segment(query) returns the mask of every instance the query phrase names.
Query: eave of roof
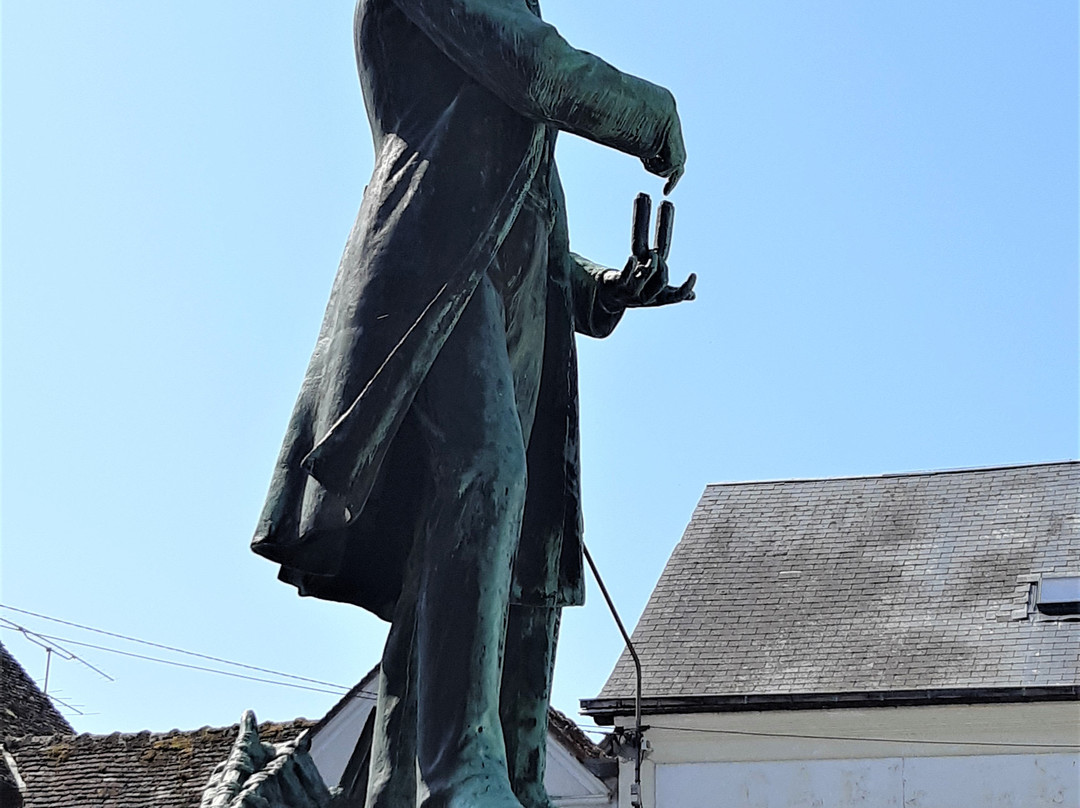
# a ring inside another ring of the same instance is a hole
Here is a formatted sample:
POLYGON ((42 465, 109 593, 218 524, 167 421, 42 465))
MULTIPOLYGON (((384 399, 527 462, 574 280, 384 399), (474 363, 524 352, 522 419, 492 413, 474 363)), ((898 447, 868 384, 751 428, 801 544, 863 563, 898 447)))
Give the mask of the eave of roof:
POLYGON ((363 678, 343 696, 332 707, 313 727, 313 734, 316 733, 328 724, 351 702, 365 693, 377 694, 378 689, 376 680, 381 666, 377 664, 366 673, 363 678))
MULTIPOLYGON (((883 691, 850 691, 831 693, 783 693, 699 696, 648 697, 642 699, 642 715, 656 715, 766 711, 943 705, 966 705, 1080 700, 1080 686, 1075 685, 1036 687, 959 688, 883 691)), ((635 703, 633 698, 595 698, 581 700, 582 711, 601 725, 611 725, 616 717, 634 715, 635 703)))

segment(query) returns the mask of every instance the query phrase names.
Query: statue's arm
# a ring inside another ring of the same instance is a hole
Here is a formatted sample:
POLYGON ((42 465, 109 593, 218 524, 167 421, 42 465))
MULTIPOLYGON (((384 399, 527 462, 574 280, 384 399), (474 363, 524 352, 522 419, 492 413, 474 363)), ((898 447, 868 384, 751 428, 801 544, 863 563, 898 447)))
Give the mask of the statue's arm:
POLYGON ((606 337, 615 329, 628 307, 649 307, 662 306, 694 299, 695 274, 691 274, 681 286, 669 286, 666 261, 668 244, 660 249, 647 250, 641 257, 632 255, 622 270, 613 269, 590 260, 570 250, 564 193, 558 171, 553 167, 548 181, 554 204, 555 216, 549 240, 549 255, 565 257, 575 329, 578 333, 598 338, 606 337))
POLYGON ((606 308, 601 303, 601 285, 605 274, 612 270, 570 251, 569 237, 564 193, 558 171, 552 166, 548 181, 553 204, 554 218, 549 236, 548 247, 549 255, 565 262, 565 276, 569 283, 569 293, 575 332, 598 338, 609 336, 621 319, 626 307, 606 308))
POLYGON ((572 252, 568 252, 569 267, 576 332, 592 337, 601 338, 608 336, 618 324, 626 308, 620 306, 611 311, 603 305, 600 291, 603 277, 610 269, 572 252))
POLYGON ((521 0, 394 0, 408 18, 430 37, 443 52, 473 78, 523 116, 587 138, 642 159, 650 172, 669 178, 675 173, 681 174, 685 157, 674 98, 667 89, 620 71, 594 55, 572 48, 554 28, 532 13, 521 0))
POLYGON ((657 307, 694 299, 695 275, 691 274, 681 286, 668 286, 666 262, 659 269, 644 265, 632 258, 623 270, 615 270, 568 251, 569 268, 576 332, 599 338, 608 336, 618 324, 627 307, 657 307), (643 279, 639 282, 633 278, 639 269, 643 279))

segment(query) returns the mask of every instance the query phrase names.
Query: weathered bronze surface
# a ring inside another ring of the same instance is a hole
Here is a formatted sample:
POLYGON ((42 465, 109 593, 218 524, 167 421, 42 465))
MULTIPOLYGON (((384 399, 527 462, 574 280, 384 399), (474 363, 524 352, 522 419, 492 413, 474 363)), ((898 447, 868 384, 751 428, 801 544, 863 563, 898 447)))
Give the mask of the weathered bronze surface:
POLYGON ((324 783, 310 755, 310 737, 307 729, 295 740, 280 744, 267 743, 260 739, 255 714, 249 710, 242 715, 237 738, 227 759, 215 767, 202 794, 199 808, 318 808, 328 808, 334 799, 324 783))
POLYGON ((583 601, 575 334, 609 335, 628 307, 665 305, 693 298, 694 276, 680 286, 668 285, 666 261, 674 209, 662 206, 656 244, 649 248, 647 196, 635 208, 632 255, 622 270, 608 269, 570 252, 563 194, 553 157, 557 132, 568 131, 638 158, 672 190, 686 164, 679 117, 671 93, 572 47, 525 0, 359 0, 354 21, 358 68, 376 151, 374 170, 340 265, 322 328, 288 429, 252 549, 281 565, 280 576, 307 595, 357 604, 392 622, 383 660, 367 790, 367 806, 494 806, 544 808, 551 803, 542 788, 547 710, 560 607, 583 601))

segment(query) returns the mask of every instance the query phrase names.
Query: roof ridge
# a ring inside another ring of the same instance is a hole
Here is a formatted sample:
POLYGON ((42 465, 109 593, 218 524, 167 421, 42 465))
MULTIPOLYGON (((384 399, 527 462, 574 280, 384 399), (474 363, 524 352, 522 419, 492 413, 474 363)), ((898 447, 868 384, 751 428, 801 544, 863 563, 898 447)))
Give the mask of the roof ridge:
MULTIPOLYGON (((70 743, 82 740, 121 739, 148 738, 154 739, 182 735, 191 735, 199 733, 210 733, 235 734, 239 729, 239 722, 230 725, 220 726, 205 726, 184 730, 176 728, 164 731, 141 730, 137 731, 116 731, 109 733, 96 733, 86 732, 73 734, 57 733, 33 734, 18 736, 0 736, 0 743, 18 741, 34 741, 58 738, 70 743)), ((257 724, 260 732, 274 728, 287 729, 293 727, 312 728, 319 722, 302 716, 286 721, 264 721, 257 724)))
POLYGON ((317 726, 320 730, 336 717, 344 708, 346 704, 359 697, 361 693, 367 693, 370 685, 375 685, 375 693, 378 690, 376 678, 381 668, 381 663, 376 663, 363 677, 340 698, 322 718, 317 721, 317 726))
POLYGON ((1080 465, 1080 460, 1071 459, 1067 460, 1043 461, 1033 463, 1025 463, 970 467, 962 467, 942 469, 931 469, 871 474, 842 475, 817 477, 770 478, 766 479, 712 482, 706 485, 706 490, 711 488, 771 484, 803 483, 860 480, 869 480, 979 473, 1030 468, 1045 468, 1055 466, 1067 467, 1080 465))

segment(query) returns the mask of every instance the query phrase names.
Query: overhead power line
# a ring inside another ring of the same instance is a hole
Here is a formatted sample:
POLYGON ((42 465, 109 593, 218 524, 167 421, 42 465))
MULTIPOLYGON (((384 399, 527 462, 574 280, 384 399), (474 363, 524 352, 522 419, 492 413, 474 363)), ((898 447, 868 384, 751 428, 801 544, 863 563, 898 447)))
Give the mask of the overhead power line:
MULTIPOLYGON (((137 638, 21 609, 5 604, 0 604, 0 608, 59 624, 143 645, 249 670, 345 691, 350 688, 342 685, 229 660, 137 638)), ((213 669, 191 666, 151 657, 141 657, 135 654, 69 640, 70 644, 82 645, 100 650, 112 651, 134 657, 212 672, 225 673, 213 669)), ((255 681, 267 681, 259 678, 255 681)))
MULTIPOLYGON (((721 734, 789 739, 797 739, 914 744, 948 745, 953 746, 1008 747, 1052 749, 1076 749, 1078 744, 1039 743, 1035 742, 983 741, 901 738, 862 737, 788 733, 777 733, 709 728, 676 727, 651 724, 647 728, 676 732, 721 734)), ((579 727, 582 731, 588 734, 607 736, 612 734, 611 730, 587 727, 579 727)))
POLYGON ((49 640, 120 655, 132 658, 164 664, 186 669, 209 673, 256 682, 286 686, 316 692, 340 695, 348 689, 342 686, 332 685, 335 689, 330 689, 252 676, 245 674, 175 661, 121 650, 98 645, 50 635, 37 635, 49 640))
MULTIPOLYGON (((99 670, 56 643, 62 643, 199 672, 220 675, 250 681, 294 688, 340 696, 349 690, 347 686, 252 665, 141 639, 33 612, 4 604, 0 604, 0 608, 39 619, 118 639, 189 656, 283 678, 290 681, 260 677, 212 667, 186 663, 160 657, 136 653, 117 648, 34 632, 5 618, 0 618, 0 628, 18 631, 31 641, 41 645, 46 643, 63 652, 66 658, 75 659, 92 668, 99 670)), ((355 696, 359 698, 376 699, 373 694, 358 692, 355 696)))

